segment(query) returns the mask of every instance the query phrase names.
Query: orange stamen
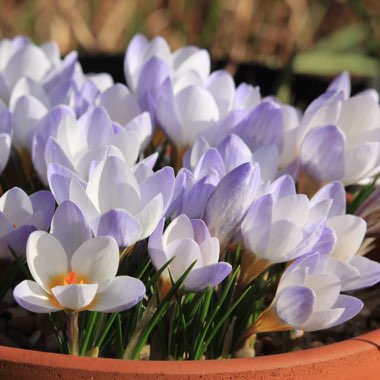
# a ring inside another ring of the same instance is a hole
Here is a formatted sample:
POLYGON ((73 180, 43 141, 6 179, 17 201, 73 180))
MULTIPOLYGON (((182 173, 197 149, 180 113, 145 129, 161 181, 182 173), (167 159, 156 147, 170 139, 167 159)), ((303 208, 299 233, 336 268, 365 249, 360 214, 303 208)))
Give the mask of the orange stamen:
POLYGON ((70 272, 68 276, 64 279, 65 284, 75 284, 76 282, 76 273, 74 272, 70 272))
POLYGON ((16 224, 12 224, 13 228, 15 229, 17 227, 16 224))

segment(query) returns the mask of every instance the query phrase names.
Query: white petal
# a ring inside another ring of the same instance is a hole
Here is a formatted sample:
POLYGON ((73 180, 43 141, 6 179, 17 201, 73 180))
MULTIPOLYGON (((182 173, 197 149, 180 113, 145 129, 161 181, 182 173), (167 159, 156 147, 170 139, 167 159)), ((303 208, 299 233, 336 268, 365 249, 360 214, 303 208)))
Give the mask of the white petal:
POLYGON ((198 244, 194 240, 190 239, 180 239, 182 240, 177 240, 168 245, 167 250, 167 255, 169 259, 174 257, 173 261, 170 263, 169 268, 174 280, 177 281, 186 270, 195 262, 196 262, 193 268, 197 268, 202 266, 202 259, 200 250, 198 244))
POLYGON ((31 201, 27 194, 21 189, 17 187, 14 187, 1 196, 0 201, 0 209, 12 225, 19 226, 25 224, 28 222, 33 213, 33 206, 31 201))
POLYGON ((78 311, 82 309, 91 304, 95 297, 97 292, 98 284, 73 284, 71 285, 57 286, 52 288, 52 292, 59 303, 61 305, 65 308, 71 310, 78 311))
POLYGON ((164 209, 163 208, 163 199, 161 194, 159 194, 153 198, 142 210, 142 211, 135 215, 135 217, 142 227, 143 231, 140 240, 141 240, 147 237, 151 234, 158 224, 160 220, 163 216, 164 209))
POLYGON ((194 239, 194 234, 192 225, 189 218, 183 214, 178 217, 172 221, 166 229, 163 236, 163 243, 165 247, 170 243, 178 239, 189 238, 194 239))
POLYGON ((116 275, 119 263, 119 251, 117 243, 113 238, 107 237, 95 237, 82 244, 73 255, 71 261, 71 267, 72 271, 84 275, 92 282, 98 284, 98 291, 104 290, 116 275))
POLYGON ((94 305, 90 310, 105 312, 117 312, 129 309, 139 302, 143 297, 145 293, 145 286, 140 280, 127 276, 119 276, 114 278, 110 285, 104 291, 97 294, 94 305))
POLYGON ((68 260, 65 252, 60 242, 54 236, 43 231, 35 231, 30 236, 27 243, 26 252, 27 260, 29 269, 33 277, 40 286, 47 291, 49 292, 52 278, 60 274, 67 273, 69 268, 68 260))
POLYGON ((334 249, 331 256, 338 260, 343 261, 349 261, 357 252, 364 239, 366 228, 366 222, 362 218, 351 215, 341 215, 328 219, 327 224, 329 227, 333 229, 337 237, 337 241, 334 249))

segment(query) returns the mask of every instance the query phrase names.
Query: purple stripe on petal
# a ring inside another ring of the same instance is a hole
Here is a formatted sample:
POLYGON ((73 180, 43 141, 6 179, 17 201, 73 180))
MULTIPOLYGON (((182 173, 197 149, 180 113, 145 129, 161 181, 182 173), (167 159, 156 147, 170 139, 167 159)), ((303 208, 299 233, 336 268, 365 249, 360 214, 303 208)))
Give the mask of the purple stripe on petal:
POLYGON ((276 296, 275 307, 278 317, 287 324, 295 326, 298 326, 306 321, 312 313, 315 300, 315 296, 313 291, 306 287, 294 285, 287 287, 280 292, 278 296, 276 296))
POLYGON ((141 226, 135 218, 125 210, 117 209, 113 209, 100 216, 97 222, 96 236, 109 236, 114 237, 120 247, 127 247, 139 240, 142 232, 141 226))
POLYGON ((313 128, 306 134, 301 147, 301 160, 303 170, 312 178, 319 182, 323 182, 342 179, 344 175, 345 165, 345 138, 343 133, 337 126, 331 125, 313 128))
POLYGON ((32 203, 34 213, 41 212, 43 219, 41 225, 35 225, 38 229, 47 231, 51 223, 55 208, 55 200, 53 194, 49 191, 42 190, 35 193, 30 196, 30 199, 32 203))
POLYGON ((228 276, 232 269, 231 265, 225 262, 218 263, 199 268, 194 269, 189 273, 184 282, 185 290, 191 292, 198 292, 208 287, 214 287, 221 283, 224 279, 228 276))

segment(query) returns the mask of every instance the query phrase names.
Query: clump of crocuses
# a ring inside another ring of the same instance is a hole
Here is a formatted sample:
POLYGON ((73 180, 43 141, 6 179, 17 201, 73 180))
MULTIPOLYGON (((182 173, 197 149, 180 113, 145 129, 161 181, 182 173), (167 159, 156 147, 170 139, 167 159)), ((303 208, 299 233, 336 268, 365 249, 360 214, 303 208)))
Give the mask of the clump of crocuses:
POLYGON ((86 77, 73 51, 62 60, 54 42, 38 46, 25 37, 0 41, 0 165, 2 193, 0 200, 0 251, 7 272, 0 284, 1 299, 12 289, 15 301, 32 313, 48 313, 57 339, 57 350, 75 355, 114 356, 126 359, 139 359, 142 349, 148 345, 151 359, 193 359, 241 356, 243 346, 251 356, 257 333, 292 330, 315 331, 341 324, 357 315, 364 305, 352 292, 380 282, 380 264, 364 256, 378 236, 379 192, 375 182, 380 171, 380 111, 377 92, 371 89, 350 97, 350 75, 344 71, 304 112, 273 97, 261 97, 260 89, 244 82, 236 86, 232 76, 224 70, 210 72, 211 62, 207 51, 191 45, 172 51, 163 38, 148 39, 137 34, 127 48, 124 63, 126 84, 114 83, 108 74, 86 77), (355 185, 357 190, 353 197, 346 194, 347 185, 355 185))

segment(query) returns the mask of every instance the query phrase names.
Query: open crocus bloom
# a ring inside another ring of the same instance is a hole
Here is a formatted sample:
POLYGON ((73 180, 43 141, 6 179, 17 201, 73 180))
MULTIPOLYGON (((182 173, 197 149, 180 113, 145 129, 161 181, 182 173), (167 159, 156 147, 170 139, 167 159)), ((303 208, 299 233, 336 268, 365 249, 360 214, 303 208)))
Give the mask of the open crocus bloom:
POLYGON ((145 293, 145 287, 140 280, 127 276, 121 276, 115 277, 118 269, 119 259, 119 251, 116 241, 109 237, 98 237, 89 239, 76 250, 70 259, 58 239, 53 235, 40 231, 35 231, 29 238, 27 246, 27 260, 30 271, 35 281, 25 280, 14 289, 14 297, 21 306, 33 312, 46 313, 60 310, 77 311, 87 310, 107 312, 116 312, 128 309, 140 301, 145 293))
POLYGON ((169 265, 167 270, 163 272, 162 277, 165 283, 170 285, 170 275, 175 283, 194 262, 196 263, 184 281, 184 289, 187 291, 198 292, 208 287, 216 287, 229 274, 232 268, 231 265, 225 262, 218 262, 219 258, 219 242, 217 238, 211 236, 204 222, 200 219, 196 219, 190 220, 186 215, 182 214, 171 222, 163 234, 164 220, 162 220, 149 239, 149 254, 153 264, 157 270, 163 267, 169 260, 173 259, 169 265))

